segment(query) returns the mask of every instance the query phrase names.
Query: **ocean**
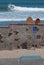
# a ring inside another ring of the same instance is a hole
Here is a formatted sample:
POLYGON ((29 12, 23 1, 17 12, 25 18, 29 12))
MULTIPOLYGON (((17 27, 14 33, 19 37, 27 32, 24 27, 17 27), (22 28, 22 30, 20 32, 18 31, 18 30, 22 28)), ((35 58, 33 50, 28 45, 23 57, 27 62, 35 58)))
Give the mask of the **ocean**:
POLYGON ((29 17, 32 17, 34 21, 38 18, 40 18, 42 24, 43 23, 44 25, 44 1, 42 0, 43 1, 37 0, 39 1, 35 0, 34 1, 32 0, 0 0, 0 26, 6 26, 12 23, 20 23, 18 24, 22 23, 26 23, 26 19, 29 17), (12 10, 7 7, 11 4, 12 5, 14 5, 14 9, 12 9, 12 10))

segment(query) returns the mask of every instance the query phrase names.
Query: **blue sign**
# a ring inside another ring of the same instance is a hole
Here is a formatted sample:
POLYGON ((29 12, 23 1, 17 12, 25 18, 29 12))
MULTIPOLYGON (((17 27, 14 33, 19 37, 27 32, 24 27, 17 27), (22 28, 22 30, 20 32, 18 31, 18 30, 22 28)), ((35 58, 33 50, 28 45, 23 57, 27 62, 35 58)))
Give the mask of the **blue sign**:
POLYGON ((21 56, 20 59, 27 58, 41 58, 41 56, 37 55, 39 56, 36 55, 34 56, 21 56))
POLYGON ((38 30, 39 29, 35 26, 33 26, 33 33, 36 33, 38 30))

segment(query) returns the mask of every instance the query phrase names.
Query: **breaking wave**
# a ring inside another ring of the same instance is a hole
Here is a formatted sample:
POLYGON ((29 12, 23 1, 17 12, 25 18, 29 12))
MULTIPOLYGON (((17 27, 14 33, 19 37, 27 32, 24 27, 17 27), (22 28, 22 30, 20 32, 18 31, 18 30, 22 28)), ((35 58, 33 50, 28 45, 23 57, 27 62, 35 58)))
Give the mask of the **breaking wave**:
POLYGON ((14 8, 10 9, 9 10, 4 12, 0 12, 0 21, 24 21, 28 18, 26 17, 32 17, 34 21, 36 18, 40 18, 40 20, 44 20, 44 8, 36 8, 38 7, 34 8, 27 7, 15 6, 14 4, 14 8))
POLYGON ((24 7, 12 5, 11 6, 10 8, 8 4, 8 6, 10 9, 11 10, 23 11, 44 11, 44 8, 38 8, 37 7, 35 8, 30 7, 32 8, 27 7, 24 7), (12 9, 12 7, 13 7, 13 8, 12 9))

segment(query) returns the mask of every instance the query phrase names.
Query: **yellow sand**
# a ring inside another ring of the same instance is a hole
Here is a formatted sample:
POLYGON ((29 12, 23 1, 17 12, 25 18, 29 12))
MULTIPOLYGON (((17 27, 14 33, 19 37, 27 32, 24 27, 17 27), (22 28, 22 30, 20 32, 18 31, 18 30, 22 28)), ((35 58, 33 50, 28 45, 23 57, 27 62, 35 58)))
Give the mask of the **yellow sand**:
POLYGON ((23 55, 40 55, 43 59, 44 57, 44 49, 40 49, 30 50, 23 49, 19 49, 17 50, 9 50, 11 51, 6 50, 0 51, 0 58, 18 58, 23 55))

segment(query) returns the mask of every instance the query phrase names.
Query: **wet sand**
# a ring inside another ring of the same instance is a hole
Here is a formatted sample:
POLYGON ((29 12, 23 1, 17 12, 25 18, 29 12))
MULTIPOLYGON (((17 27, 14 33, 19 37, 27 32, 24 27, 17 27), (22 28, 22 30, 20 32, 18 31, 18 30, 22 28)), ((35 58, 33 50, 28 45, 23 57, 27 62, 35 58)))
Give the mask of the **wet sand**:
POLYGON ((17 59, 13 58, 9 59, 11 58, 7 59, 8 58, 4 59, 2 59, 4 58, 0 59, 0 65, 44 65, 44 59, 22 59, 19 63, 17 58, 15 58, 17 59))

